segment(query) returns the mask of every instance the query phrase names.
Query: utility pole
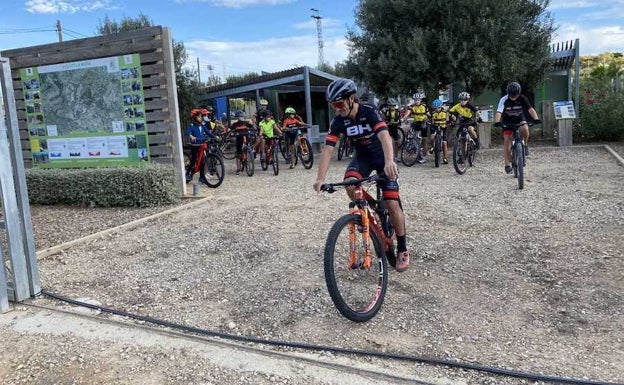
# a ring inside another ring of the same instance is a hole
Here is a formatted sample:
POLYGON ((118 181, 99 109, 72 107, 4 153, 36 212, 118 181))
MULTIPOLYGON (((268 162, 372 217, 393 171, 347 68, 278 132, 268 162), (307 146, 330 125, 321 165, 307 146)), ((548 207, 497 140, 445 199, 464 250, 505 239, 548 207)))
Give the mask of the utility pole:
POLYGON ((198 56, 197 59, 197 63, 198 77, 198 81, 201 85, 201 77, 200 64, 200 60, 198 56))
POLYGON ((313 12, 312 18, 316 20, 317 31, 318 47, 318 66, 320 67, 324 64, 323 49, 324 44, 322 34, 322 18, 319 13, 319 10, 314 8, 309 9, 313 12))
POLYGON ((62 28, 60 20, 57 20, 56 27, 58 35, 59 42, 62 42, 63 40, 62 32, 62 28))

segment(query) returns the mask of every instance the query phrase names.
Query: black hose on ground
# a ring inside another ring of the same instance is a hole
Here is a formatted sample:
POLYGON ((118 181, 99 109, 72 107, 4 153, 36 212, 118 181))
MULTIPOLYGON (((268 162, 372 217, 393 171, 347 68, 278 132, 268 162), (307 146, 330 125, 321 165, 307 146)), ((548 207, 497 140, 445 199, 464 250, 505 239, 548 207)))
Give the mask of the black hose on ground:
POLYGON ((555 383, 587 385, 624 385, 623 383, 617 383, 553 376, 523 372, 514 370, 483 365, 419 356, 415 356, 397 353, 335 347, 296 342, 262 339, 257 337, 236 335, 213 330, 197 328, 154 318, 148 316, 144 316, 78 301, 42 289, 41 294, 67 303, 133 319, 171 328, 193 333, 244 342, 317 351, 324 351, 362 356, 385 358, 429 364, 482 372, 536 381, 543 381, 555 383))

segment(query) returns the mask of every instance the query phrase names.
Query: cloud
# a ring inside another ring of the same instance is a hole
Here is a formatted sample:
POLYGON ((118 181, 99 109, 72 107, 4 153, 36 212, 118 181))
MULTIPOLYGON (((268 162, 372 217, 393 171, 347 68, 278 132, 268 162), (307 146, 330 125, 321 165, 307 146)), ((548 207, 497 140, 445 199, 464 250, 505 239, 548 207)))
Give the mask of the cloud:
POLYGON ((599 5, 603 4, 603 2, 593 0, 578 0, 574 1, 566 0, 554 0, 550 2, 548 9, 549 10, 565 9, 580 8, 584 8, 595 7, 599 5))
POLYGON ((243 8, 248 6, 267 5, 275 5, 291 3, 298 0, 175 0, 176 3, 193 3, 198 2, 205 3, 209 3, 214 6, 217 6, 231 8, 243 8))
MULTIPOLYGON (((211 41, 197 40, 184 43, 189 59, 189 68, 197 69, 196 60, 200 57, 200 68, 202 72, 206 70, 207 65, 212 65, 219 76, 224 80, 224 76, 237 75, 253 72, 262 73, 260 71, 275 72, 306 65, 312 67, 316 67, 318 63, 318 49, 316 35, 305 35, 285 38, 277 38, 260 41, 242 42, 211 41)), ((324 39, 324 60, 331 65, 346 60, 348 53, 345 38, 324 39)))
POLYGON ((94 1, 76 0, 30 0, 25 2, 26 10, 31 13, 42 14, 46 14, 50 13, 54 14, 59 13, 75 13, 81 11, 86 11, 88 12, 106 8, 110 5, 110 0, 98 0, 94 1))
POLYGON ((553 41, 557 42, 580 39, 580 55, 595 55, 606 52, 622 52, 624 45, 624 28, 622 25, 600 26, 589 28, 574 24, 562 24, 557 32, 553 41))

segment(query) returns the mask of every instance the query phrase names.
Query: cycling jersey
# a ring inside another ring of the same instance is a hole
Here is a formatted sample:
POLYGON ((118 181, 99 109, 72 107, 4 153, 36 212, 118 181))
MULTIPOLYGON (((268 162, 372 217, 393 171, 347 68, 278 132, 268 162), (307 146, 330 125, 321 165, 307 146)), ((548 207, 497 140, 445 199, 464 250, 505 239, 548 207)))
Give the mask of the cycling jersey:
POLYGON ((214 135, 207 129, 205 125, 200 125, 193 123, 192 123, 186 128, 185 133, 186 137, 187 136, 191 135, 195 137, 197 142, 198 141, 202 141, 206 139, 207 138, 214 138, 214 135))
POLYGON ((259 123, 262 135, 271 138, 275 136, 274 132, 274 128, 275 122, 272 118, 267 121, 263 119, 260 123, 259 123))
POLYGON ((389 126, 390 125, 399 125, 400 121, 400 114, 398 110, 396 109, 387 109, 384 114, 385 119, 389 126))
POLYGON ((237 135, 239 133, 245 133, 250 130, 253 129, 253 125, 247 121, 243 120, 238 120, 234 122, 233 122, 229 129, 236 131, 237 135))
POLYGON ((325 144, 334 147, 338 141, 341 134, 345 134, 350 139, 355 149, 358 156, 362 155, 370 157, 383 157, 383 149, 380 141, 377 135, 382 131, 387 130, 387 125, 375 107, 370 105, 360 104, 356 116, 354 120, 349 117, 343 117, 337 114, 332 120, 328 134, 326 137, 325 144))
POLYGON ((507 94, 500 99, 497 109, 497 112, 501 113, 501 119, 503 123, 512 124, 516 124, 527 121, 523 111, 527 111, 532 107, 530 103, 527 98, 523 95, 519 95, 515 100, 510 99, 507 94))
POLYGON ((427 105, 421 104, 418 105, 414 104, 411 108, 412 113, 411 114, 414 118, 415 123, 416 122, 422 122, 426 120, 427 118, 427 114, 428 110, 426 106, 427 105))
POLYGON ((448 119, 448 114, 446 111, 442 110, 441 111, 432 113, 432 118, 433 124, 442 128, 446 128, 447 123, 448 119))
POLYGON ((458 103, 452 107, 449 112, 456 115, 465 120, 471 120, 475 119, 477 108, 472 105, 468 103, 464 106, 461 105, 461 103, 458 103))

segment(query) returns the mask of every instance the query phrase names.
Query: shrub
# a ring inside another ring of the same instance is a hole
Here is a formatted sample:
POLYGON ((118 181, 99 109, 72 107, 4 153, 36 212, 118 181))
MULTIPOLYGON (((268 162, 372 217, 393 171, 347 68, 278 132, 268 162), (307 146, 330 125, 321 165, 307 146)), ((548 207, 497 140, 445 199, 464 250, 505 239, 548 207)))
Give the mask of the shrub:
POLYGON ((624 92, 615 92, 611 89, 600 87, 596 87, 591 90, 587 87, 583 92, 585 96, 584 100, 580 100, 580 124, 575 130, 575 135, 580 135, 579 139, 602 141, 616 141, 624 139, 624 105, 624 92))
POLYGON ((26 178, 30 203, 48 205, 61 204, 97 206, 109 207, 114 206, 131 206, 146 207, 172 204, 179 201, 179 195, 175 183, 174 171, 172 167, 161 165, 151 165, 143 167, 126 167, 82 169, 26 169, 26 178))

